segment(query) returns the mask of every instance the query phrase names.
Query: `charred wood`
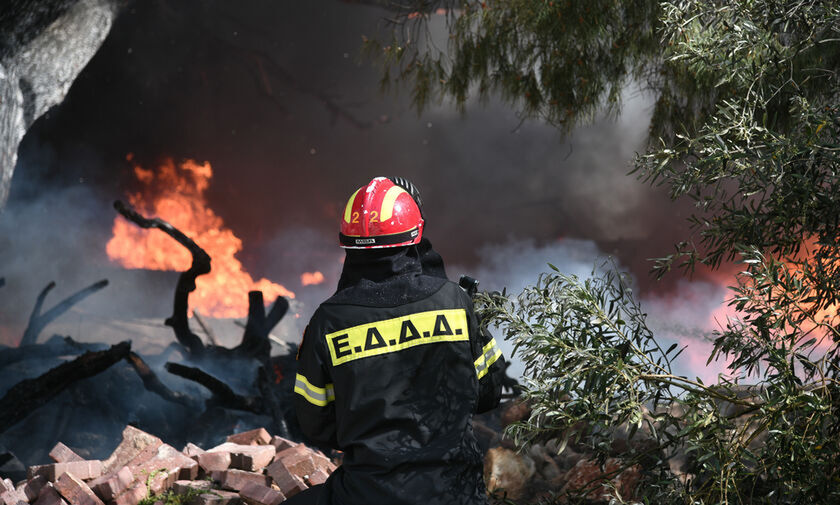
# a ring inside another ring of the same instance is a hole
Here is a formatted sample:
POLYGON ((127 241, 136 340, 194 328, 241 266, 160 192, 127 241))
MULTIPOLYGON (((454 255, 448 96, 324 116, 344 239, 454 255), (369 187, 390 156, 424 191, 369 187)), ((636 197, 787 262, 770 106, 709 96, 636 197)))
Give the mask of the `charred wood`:
POLYGON ((133 352, 129 352, 125 359, 134 369, 143 382, 145 389, 169 401, 183 405, 192 409, 198 408, 197 402, 190 397, 180 392, 173 391, 161 382, 157 376, 140 356, 133 352))
POLYGON ((88 352, 73 360, 62 364, 36 378, 23 380, 11 388, 0 400, 0 434, 25 418, 29 414, 48 402, 72 384, 78 381, 98 374, 128 356, 132 344, 127 341, 112 346, 107 350, 102 351, 88 352))
POLYGON ((189 237, 166 221, 158 218, 149 219, 144 217, 120 201, 116 201, 113 206, 122 216, 144 229, 157 228, 173 238, 191 253, 192 261, 190 268, 180 274, 175 292, 172 316, 166 319, 165 324, 172 327, 178 341, 183 346, 192 354, 198 356, 203 354, 205 348, 200 338, 190 330, 188 322, 188 294, 196 289, 195 281, 198 276, 211 272, 211 257, 189 237))
MULTIPOLYGON (((284 438, 291 438, 289 428, 285 419, 287 409, 283 406, 275 394, 275 388, 269 374, 266 370, 265 366, 261 366, 258 370, 257 379, 257 387, 264 401, 264 408, 274 421, 274 431, 284 438)), ((286 402, 287 407, 292 403, 286 402)))
POLYGON ((244 396, 236 394, 228 385, 216 378, 198 368, 187 366, 172 362, 168 362, 165 366, 167 371, 182 378, 196 382, 203 386, 211 392, 213 396, 209 402, 224 408, 243 410, 259 414, 263 413, 262 401, 258 398, 251 396, 244 396))
POLYGON ((241 343, 233 351, 255 357, 265 365, 269 361, 271 345, 269 338, 269 334, 286 313, 289 307, 288 300, 279 296, 266 316, 262 291, 250 291, 249 296, 249 311, 248 318, 241 343))
POLYGON ((20 344, 22 346, 35 344, 38 336, 47 325, 62 315, 75 305, 92 294, 102 289, 108 285, 108 279, 103 279, 77 292, 64 300, 45 313, 41 314, 44 302, 47 295, 55 286, 55 282, 50 282, 41 292, 38 297, 34 308, 30 316, 28 325, 25 331, 20 344))
POLYGON ((34 344, 4 349, 0 349, 0 367, 4 366, 27 359, 41 359, 54 357, 71 354, 79 354, 83 352, 94 351, 100 351, 106 348, 106 344, 93 344, 77 342, 70 337, 63 337, 55 335, 46 342, 42 344, 34 344))
POLYGON ((198 310, 193 310, 193 316, 196 320, 204 332, 207 336, 213 346, 219 346, 219 341, 215 334, 210 326, 205 323, 198 310))

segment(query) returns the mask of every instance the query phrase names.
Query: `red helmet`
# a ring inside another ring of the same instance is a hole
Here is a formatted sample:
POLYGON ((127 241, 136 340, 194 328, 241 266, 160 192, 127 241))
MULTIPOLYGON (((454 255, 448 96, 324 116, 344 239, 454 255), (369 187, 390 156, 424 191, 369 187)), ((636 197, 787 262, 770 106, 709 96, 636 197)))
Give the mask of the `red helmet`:
POLYGON ((385 177, 376 177, 366 185, 355 191, 346 204, 339 235, 341 247, 345 248, 366 249, 403 246, 417 244, 421 240, 424 223, 418 205, 408 192, 385 177))

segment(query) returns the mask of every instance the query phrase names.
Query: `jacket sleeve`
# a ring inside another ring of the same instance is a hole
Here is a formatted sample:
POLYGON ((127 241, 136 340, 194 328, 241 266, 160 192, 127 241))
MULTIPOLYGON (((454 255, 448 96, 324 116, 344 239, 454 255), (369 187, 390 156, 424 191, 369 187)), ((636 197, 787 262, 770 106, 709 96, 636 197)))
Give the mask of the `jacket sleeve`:
POLYGON ((476 408, 476 413, 486 412, 496 407, 500 401, 505 370, 505 362, 502 353, 495 340, 489 333, 481 328, 474 311, 470 310, 471 337, 475 369, 479 384, 479 393, 476 408))
POLYGON ((325 349, 318 335, 310 330, 311 326, 307 326, 299 350, 297 358, 297 370, 294 389, 294 403, 300 427, 304 434, 315 442, 335 448, 337 444, 336 437, 336 419, 334 386, 325 363, 325 349))

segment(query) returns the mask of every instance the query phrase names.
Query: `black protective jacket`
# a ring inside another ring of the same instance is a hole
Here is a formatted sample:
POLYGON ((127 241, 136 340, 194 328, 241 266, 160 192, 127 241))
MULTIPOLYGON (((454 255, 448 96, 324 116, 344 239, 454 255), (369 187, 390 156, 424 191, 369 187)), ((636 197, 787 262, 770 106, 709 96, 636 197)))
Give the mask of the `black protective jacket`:
POLYGON ((457 285, 445 279, 443 269, 423 268, 419 256, 435 259, 421 248, 406 248, 348 252, 338 292, 318 308, 307 327, 299 352, 295 391, 295 404, 302 431, 313 440, 345 452, 343 463, 328 479, 322 501, 323 505, 486 505, 485 489, 482 477, 482 458, 470 421, 473 414, 494 408, 500 399, 503 358, 493 339, 480 334, 469 296, 457 285))

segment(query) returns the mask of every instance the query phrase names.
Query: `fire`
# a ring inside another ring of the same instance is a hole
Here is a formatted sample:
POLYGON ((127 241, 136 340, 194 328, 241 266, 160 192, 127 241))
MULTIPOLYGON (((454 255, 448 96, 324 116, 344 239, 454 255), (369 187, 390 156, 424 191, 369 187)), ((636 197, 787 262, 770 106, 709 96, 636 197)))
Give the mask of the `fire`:
MULTIPOLYGON (((242 248, 242 242, 230 229, 226 228, 223 221, 208 205, 204 194, 212 177, 212 168, 208 161, 202 164, 189 160, 177 165, 170 159, 154 170, 135 165, 134 170, 135 176, 145 186, 143 191, 128 195, 128 201, 137 211, 149 217, 158 217, 167 221, 190 237, 212 257, 212 272, 197 278, 196 289, 190 296, 190 306, 211 317, 244 317, 248 311, 248 290, 262 290, 267 301, 280 296, 294 298, 294 293, 266 279, 254 280, 235 256, 242 248)), ((109 258, 127 268, 184 271, 191 265, 191 253, 160 230, 144 230, 118 216, 113 224, 113 236, 105 248, 109 258)))
POLYGON ((321 284, 325 280, 323 275, 319 270, 314 272, 304 272, 301 276, 301 284, 304 286, 321 284))

